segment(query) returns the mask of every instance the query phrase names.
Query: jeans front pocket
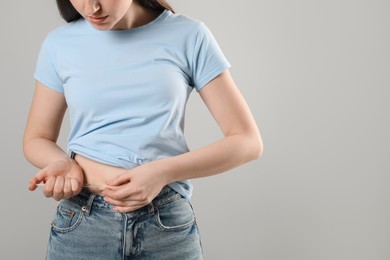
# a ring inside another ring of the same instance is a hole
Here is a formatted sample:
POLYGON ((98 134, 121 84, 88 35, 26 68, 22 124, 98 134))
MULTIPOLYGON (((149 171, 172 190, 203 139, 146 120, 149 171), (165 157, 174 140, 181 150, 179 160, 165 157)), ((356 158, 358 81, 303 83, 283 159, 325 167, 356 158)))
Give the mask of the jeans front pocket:
POLYGON ((77 228, 80 224, 82 220, 83 216, 83 214, 80 206, 75 203, 71 202, 67 200, 62 200, 58 206, 57 205, 56 215, 55 215, 51 225, 52 225, 53 230, 57 232, 58 233, 64 233, 72 231, 77 228))
POLYGON ((190 203, 187 199, 183 198, 178 199, 165 205, 158 206, 156 209, 158 213, 155 215, 157 224, 161 229, 169 231, 177 231, 186 229, 192 226, 195 222, 195 218, 194 213, 192 207, 190 203))

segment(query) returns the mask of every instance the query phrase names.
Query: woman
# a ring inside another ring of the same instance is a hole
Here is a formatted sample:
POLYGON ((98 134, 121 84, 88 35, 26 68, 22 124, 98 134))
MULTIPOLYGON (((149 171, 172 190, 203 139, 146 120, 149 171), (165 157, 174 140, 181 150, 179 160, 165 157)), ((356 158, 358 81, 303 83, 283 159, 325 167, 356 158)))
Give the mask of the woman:
POLYGON ((57 0, 61 15, 69 23, 51 32, 42 44, 35 74, 36 87, 24 137, 24 152, 27 159, 41 170, 30 179, 29 189, 34 190, 42 184, 44 196, 60 201, 52 225, 47 252, 47 259, 202 259, 201 243, 190 201, 193 185, 187 180, 218 174, 259 157, 262 152, 262 141, 256 124, 247 105, 236 86, 228 70, 230 66, 207 27, 201 22, 175 13, 165 0, 57 0), (183 135, 185 106, 190 93, 194 89, 198 92, 223 132, 224 138, 203 148, 189 151, 183 135), (69 107, 71 125, 67 153, 56 144, 64 114, 69 107))

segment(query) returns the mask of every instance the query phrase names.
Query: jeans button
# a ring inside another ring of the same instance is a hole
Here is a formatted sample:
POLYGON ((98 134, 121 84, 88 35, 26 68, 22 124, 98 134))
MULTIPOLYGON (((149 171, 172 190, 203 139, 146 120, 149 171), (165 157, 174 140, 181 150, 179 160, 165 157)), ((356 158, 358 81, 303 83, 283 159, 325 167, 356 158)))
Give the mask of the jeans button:
POLYGON ((81 210, 82 208, 82 211, 86 212, 84 211, 87 211, 87 207, 86 206, 82 206, 81 210))

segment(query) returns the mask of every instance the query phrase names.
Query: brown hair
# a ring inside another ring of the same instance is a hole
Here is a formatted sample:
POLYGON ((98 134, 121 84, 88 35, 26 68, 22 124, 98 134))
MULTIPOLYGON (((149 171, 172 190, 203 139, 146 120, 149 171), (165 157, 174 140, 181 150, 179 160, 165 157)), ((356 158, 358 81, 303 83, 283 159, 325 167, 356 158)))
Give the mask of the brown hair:
MULTIPOLYGON (((82 17, 75 9, 71 3, 70 0, 56 0, 59 11, 62 18, 68 23, 74 21, 81 19, 82 17)), ((136 0, 138 3, 147 8, 155 10, 161 10, 161 11, 166 9, 172 11, 174 14, 174 10, 167 1, 163 0, 136 0)))

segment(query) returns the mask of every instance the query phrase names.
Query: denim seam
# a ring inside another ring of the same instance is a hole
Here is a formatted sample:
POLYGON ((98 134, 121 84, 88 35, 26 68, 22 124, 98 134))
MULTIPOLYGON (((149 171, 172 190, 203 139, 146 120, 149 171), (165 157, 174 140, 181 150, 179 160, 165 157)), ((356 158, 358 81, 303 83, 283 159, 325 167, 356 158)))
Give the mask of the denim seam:
POLYGON ((192 221, 189 222, 184 224, 170 227, 168 226, 163 225, 160 219, 158 212, 157 213, 155 216, 155 218, 159 228, 164 231, 177 231, 186 229, 194 225, 195 224, 195 220, 193 217, 192 221))
POLYGON ((153 204, 157 207, 162 207, 178 200, 183 198, 181 194, 176 193, 175 195, 167 197, 168 198, 163 198, 156 200, 158 201, 153 202, 153 204))
MULTIPOLYGON (((165 231, 174 231, 183 230, 192 226, 195 224, 196 224, 196 220, 194 212, 190 203, 188 202, 191 207, 192 215, 193 217, 191 221, 187 223, 175 226, 166 226, 161 222, 159 210, 158 206, 156 209, 156 213, 154 217, 157 223, 159 228, 165 231)), ((169 204, 164 204, 164 206, 167 205, 169 204)))
MULTIPOLYGON (((59 233, 67 233, 74 230, 75 229, 79 226, 83 218, 83 216, 82 212, 79 212, 79 215, 76 221, 71 227, 63 228, 62 228, 55 226, 54 221, 51 224, 53 230, 59 233)), ((58 209, 57 210, 58 212, 58 209)))

